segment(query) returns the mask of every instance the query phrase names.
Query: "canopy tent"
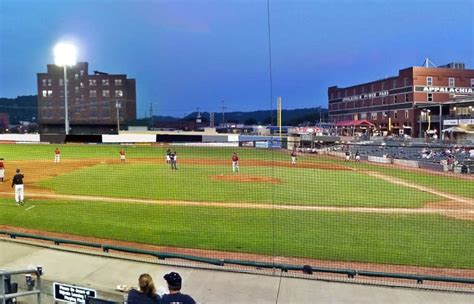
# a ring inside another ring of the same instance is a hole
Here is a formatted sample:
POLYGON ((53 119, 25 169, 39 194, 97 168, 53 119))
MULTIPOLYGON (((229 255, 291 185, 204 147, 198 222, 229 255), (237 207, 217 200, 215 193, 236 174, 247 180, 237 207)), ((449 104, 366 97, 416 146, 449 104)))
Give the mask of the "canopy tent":
POLYGON ((351 120, 349 121, 341 121, 336 123, 336 126, 338 127, 342 127, 359 126, 363 126, 374 127, 375 125, 367 120, 351 120))
POLYGON ((459 127, 455 126, 453 127, 452 127, 442 130, 442 132, 459 133, 474 133, 474 131, 469 131, 459 127))

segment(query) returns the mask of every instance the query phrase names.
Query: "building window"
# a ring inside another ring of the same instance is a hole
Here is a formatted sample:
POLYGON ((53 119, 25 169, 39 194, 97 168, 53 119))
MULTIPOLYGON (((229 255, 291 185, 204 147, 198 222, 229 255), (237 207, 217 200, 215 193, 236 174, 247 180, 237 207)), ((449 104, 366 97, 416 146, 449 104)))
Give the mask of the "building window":
POLYGON ((394 95, 393 98, 393 103, 397 103, 397 95, 394 95))
POLYGON ((46 86, 47 84, 47 80, 46 79, 42 79, 42 86, 46 86))
POLYGON ((90 97, 97 97, 97 91, 95 90, 90 90, 90 97))
POLYGON ((80 82, 80 87, 83 88, 85 87, 83 82, 80 82))
POLYGON ((382 97, 382 105, 385 104, 385 99, 386 98, 382 97))
POLYGON ((427 96, 427 101, 429 102, 433 102, 433 94, 432 93, 428 93, 427 96))
POLYGON ((397 79, 394 79, 393 82, 393 88, 396 88, 397 86, 397 79))
POLYGON ((471 79, 471 87, 474 88, 474 79, 471 79))
POLYGON ((103 90, 102 92, 102 96, 105 97, 110 97, 110 91, 108 90, 103 90))
POLYGON ((64 86, 64 80, 63 79, 59 79, 59 86, 64 86))
POLYGON ((396 109, 394 112, 394 119, 397 119, 398 117, 398 112, 396 109))
POLYGON ((115 85, 118 86, 122 85, 122 79, 115 79, 114 82, 115 85))
POLYGON ((109 79, 103 79, 102 82, 103 87, 104 86, 108 86, 109 84, 109 79))
POLYGON ((449 87, 455 87, 455 78, 451 77, 449 79, 449 87))
POLYGON ((331 93, 330 96, 331 101, 334 97, 334 93, 331 93))
POLYGON ((80 70, 80 76, 84 76, 85 75, 85 71, 84 70, 80 70))
POLYGON ((52 79, 48 79, 47 82, 48 82, 48 86, 52 86, 52 79))
POLYGON ((122 97, 123 95, 123 91, 121 90, 115 90, 115 97, 122 97))
POLYGON ((52 96, 53 92, 52 90, 42 90, 42 96, 44 97, 48 97, 52 96))
POLYGON ((371 115, 371 120, 377 120, 377 113, 376 112, 372 112, 371 115))
POLYGON ((408 119, 409 117, 409 111, 407 110, 405 110, 405 119, 408 119))
POLYGON ((383 91, 385 88, 385 82, 382 82, 381 85, 381 90, 383 91))
POLYGON ((404 77, 404 85, 405 87, 408 86, 408 77, 404 77))
POLYGON ((426 85, 428 86, 432 86, 433 84, 433 77, 429 76, 426 78, 426 85))
POLYGON ((405 102, 409 102, 409 94, 405 94, 405 102))
POLYGON ((75 93, 79 93, 79 87, 75 87, 74 89, 75 93))
POLYGON ((89 82, 89 86, 96 86, 97 85, 97 81, 94 79, 90 79, 89 82))
POLYGON ((74 79, 77 80, 79 79, 79 74, 75 73, 77 74, 74 74, 74 79))

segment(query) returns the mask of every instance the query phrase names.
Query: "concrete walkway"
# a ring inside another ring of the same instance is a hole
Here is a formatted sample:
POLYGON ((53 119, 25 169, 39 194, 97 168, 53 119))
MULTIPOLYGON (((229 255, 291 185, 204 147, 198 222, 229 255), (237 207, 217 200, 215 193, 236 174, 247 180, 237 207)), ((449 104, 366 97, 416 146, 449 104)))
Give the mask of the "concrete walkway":
MULTIPOLYGON (((379 287, 345 283, 336 283, 313 280, 219 271, 154 264, 52 249, 38 246, 34 246, 0 239, 0 268, 11 269, 22 269, 42 264, 45 272, 43 276, 45 297, 42 303, 54 303, 51 294, 52 282, 58 282, 96 289, 100 297, 118 300, 123 299, 123 294, 114 290, 119 285, 137 286, 137 277, 142 273, 149 273, 154 278, 156 286, 164 288, 165 282, 162 278, 164 274, 173 271, 179 272, 183 278, 183 292, 191 295, 200 303, 224 303, 228 304, 241 303, 380 303, 388 304, 401 303, 428 303, 433 304, 474 303, 474 294, 454 293, 403 288, 379 287)), ((35 298, 21 300, 19 303, 36 303, 35 298)))

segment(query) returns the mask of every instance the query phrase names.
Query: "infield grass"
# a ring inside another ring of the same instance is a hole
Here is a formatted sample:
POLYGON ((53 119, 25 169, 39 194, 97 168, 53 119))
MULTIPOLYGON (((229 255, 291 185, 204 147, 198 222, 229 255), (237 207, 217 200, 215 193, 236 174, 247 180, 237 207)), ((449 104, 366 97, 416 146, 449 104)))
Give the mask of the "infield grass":
POLYGON ((139 198, 161 200, 172 200, 218 202, 279 204, 295 205, 344 206, 369 207, 401 207, 410 208, 419 207, 425 202, 439 200, 438 196, 405 187, 395 185, 359 172, 277 167, 241 167, 241 173, 231 173, 230 166, 188 165, 179 166, 177 171, 173 171, 164 164, 103 164, 85 168, 40 182, 41 186, 63 194, 69 194, 114 197, 139 198), (223 175, 244 178, 261 177, 270 178, 279 183, 245 182, 230 180, 215 180, 223 175), (374 188, 377 191, 367 191, 374 188))
POLYGON ((301 257, 330 260, 473 269, 474 261, 470 253, 474 251, 474 222, 457 220, 433 215, 392 215, 270 210, 236 209, 200 207, 166 206, 143 204, 67 201, 42 201, 28 200, 26 207, 16 207, 11 199, 0 199, 0 224, 23 227, 48 231, 158 245, 240 252, 280 256, 301 257), (34 209, 26 210, 30 205, 36 205, 34 209))

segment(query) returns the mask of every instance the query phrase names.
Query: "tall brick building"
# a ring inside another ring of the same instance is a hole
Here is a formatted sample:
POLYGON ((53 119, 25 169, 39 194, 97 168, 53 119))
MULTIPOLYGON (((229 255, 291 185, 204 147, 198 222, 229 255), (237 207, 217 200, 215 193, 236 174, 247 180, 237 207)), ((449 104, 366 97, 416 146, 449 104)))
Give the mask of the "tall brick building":
MULTIPOLYGON (((410 67, 399 71, 398 76, 391 77, 343 88, 335 86, 328 88, 329 112, 329 119, 337 125, 352 128, 360 122, 365 120, 372 124, 374 128, 386 133, 391 126, 391 133, 400 134, 407 134, 414 137, 422 136, 427 129, 440 131, 443 127, 443 120, 453 115, 453 110, 458 112, 459 108, 452 107, 456 96, 474 97, 474 69, 465 69, 464 64, 454 63, 439 67, 410 67)), ((467 106, 468 116, 474 118, 474 114, 467 106)))
MULTIPOLYGON (((94 74, 89 75, 88 62, 78 62, 75 66, 67 68, 68 94, 68 117, 70 124, 70 134, 98 134, 117 133, 117 116, 116 103, 120 103, 119 116, 121 126, 126 125, 136 119, 136 92, 135 79, 128 79, 126 74, 109 74, 95 71, 94 74)), ((38 101, 38 122, 41 133, 65 133, 65 121, 64 78, 64 68, 53 64, 47 64, 47 73, 37 73, 38 101)))

